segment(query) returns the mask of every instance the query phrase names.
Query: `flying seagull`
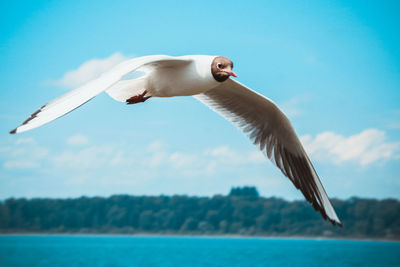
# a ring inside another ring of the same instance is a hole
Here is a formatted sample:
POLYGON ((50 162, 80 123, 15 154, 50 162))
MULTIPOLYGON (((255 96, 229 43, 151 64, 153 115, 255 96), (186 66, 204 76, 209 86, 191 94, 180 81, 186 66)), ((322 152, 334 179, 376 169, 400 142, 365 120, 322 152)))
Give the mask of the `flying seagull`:
POLYGON ((28 131, 52 121, 68 113, 82 105, 104 91, 116 100, 130 104, 143 102, 152 97, 193 96, 245 132, 253 142, 293 183, 296 187, 322 216, 333 224, 342 225, 335 212, 316 172, 289 120, 279 108, 271 100, 229 77, 236 77, 231 59, 220 56, 195 55, 175 57, 163 55, 154 55, 131 59, 121 63, 112 69, 86 84, 46 104, 36 111, 18 127, 9 133, 13 134, 28 131), (135 72, 144 73, 140 77, 133 79, 125 79, 135 72))

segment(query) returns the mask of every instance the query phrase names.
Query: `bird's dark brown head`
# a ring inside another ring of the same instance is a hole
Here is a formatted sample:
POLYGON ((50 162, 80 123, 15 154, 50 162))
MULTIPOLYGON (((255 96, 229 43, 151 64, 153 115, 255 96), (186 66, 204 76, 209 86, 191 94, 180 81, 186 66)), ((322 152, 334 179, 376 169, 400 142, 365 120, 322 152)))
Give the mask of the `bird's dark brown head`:
POLYGON ((233 71, 233 64, 231 60, 225 57, 219 56, 213 60, 211 67, 211 71, 213 76, 215 80, 219 82, 223 82, 229 78, 231 76, 237 77, 237 76, 233 71))

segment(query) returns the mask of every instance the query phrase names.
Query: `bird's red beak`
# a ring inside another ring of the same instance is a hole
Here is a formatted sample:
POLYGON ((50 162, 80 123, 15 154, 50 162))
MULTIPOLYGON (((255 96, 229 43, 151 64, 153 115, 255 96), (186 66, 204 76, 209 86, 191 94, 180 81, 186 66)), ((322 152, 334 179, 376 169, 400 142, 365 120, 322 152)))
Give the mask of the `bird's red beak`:
POLYGON ((230 74, 228 75, 235 77, 237 77, 236 73, 232 71, 231 71, 227 73, 230 74))

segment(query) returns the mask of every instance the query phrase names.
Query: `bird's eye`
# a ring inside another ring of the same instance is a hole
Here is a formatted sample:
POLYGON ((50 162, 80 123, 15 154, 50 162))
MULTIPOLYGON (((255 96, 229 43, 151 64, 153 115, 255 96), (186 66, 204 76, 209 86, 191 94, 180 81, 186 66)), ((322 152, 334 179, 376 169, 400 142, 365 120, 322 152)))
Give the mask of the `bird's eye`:
POLYGON ((222 67, 222 63, 217 63, 217 68, 221 69, 222 67))

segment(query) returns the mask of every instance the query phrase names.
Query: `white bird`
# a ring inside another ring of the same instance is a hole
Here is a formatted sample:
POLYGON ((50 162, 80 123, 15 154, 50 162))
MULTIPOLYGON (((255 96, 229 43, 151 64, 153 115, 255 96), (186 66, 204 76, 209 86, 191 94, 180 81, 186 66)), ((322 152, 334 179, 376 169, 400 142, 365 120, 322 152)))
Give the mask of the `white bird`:
POLYGON ((271 100, 230 78, 237 75, 232 71, 233 65, 232 61, 226 57, 198 55, 175 57, 163 55, 154 55, 131 59, 123 62, 94 80, 48 103, 35 112, 17 128, 9 133, 21 133, 40 126, 56 119, 66 114, 87 102, 105 90, 115 100, 132 104, 146 101, 149 97, 193 96, 231 122, 247 134, 253 142, 293 183, 302 192, 305 197, 322 216, 333 224, 342 225, 335 212, 316 172, 290 122, 284 114, 271 100), (137 79, 124 80, 130 73, 141 71, 145 74, 137 79))

